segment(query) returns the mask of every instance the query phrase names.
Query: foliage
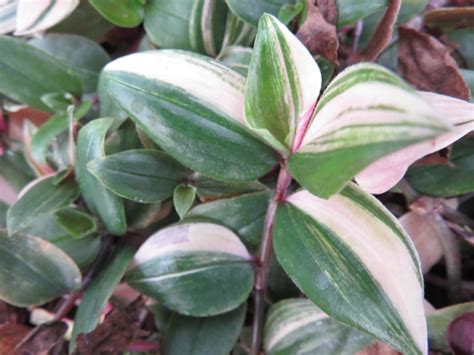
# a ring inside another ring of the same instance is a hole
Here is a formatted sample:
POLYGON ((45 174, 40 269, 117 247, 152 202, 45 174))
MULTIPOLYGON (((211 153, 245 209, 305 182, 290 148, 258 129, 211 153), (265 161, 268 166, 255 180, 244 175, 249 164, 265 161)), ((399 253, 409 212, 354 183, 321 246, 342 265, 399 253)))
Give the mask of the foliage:
MULTIPOLYGON (((472 344, 472 303, 466 303, 472 290, 472 262, 474 169, 474 105, 470 103, 473 72, 471 7, 443 8, 423 1, 283 0, 138 0, 42 1, 8 0, 0 3, 0 199, 0 292, 0 322, 13 327, 25 317, 7 317, 11 306, 23 307, 40 334, 56 331, 55 336, 14 338, 18 350, 33 346, 78 354, 88 352, 186 354, 350 354, 386 346, 406 354, 463 351, 472 344), (416 220, 428 227, 423 230, 409 224, 416 220), (432 289, 433 283, 447 288, 447 292, 432 289), (430 312, 426 299, 440 309, 430 312), (422 16, 425 25, 411 19, 422 16), (455 53, 449 43, 457 42, 455 53)), ((0 337, 0 350, 14 340, 0 337)))

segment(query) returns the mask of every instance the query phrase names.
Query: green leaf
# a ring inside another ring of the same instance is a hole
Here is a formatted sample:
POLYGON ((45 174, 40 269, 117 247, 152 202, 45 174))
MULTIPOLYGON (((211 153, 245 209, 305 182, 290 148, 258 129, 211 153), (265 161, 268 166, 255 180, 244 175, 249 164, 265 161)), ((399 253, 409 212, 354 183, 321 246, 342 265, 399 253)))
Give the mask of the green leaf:
POLYGON ((164 229, 151 236, 141 247, 136 254, 133 263, 126 276, 126 281, 140 292, 162 302, 164 306, 181 314, 200 317, 211 316, 227 312, 236 308, 247 299, 252 289, 254 275, 251 263, 251 256, 236 235, 225 227, 208 223, 186 223, 172 226, 164 229))
POLYGON ((75 171, 82 195, 88 207, 94 214, 98 215, 105 226, 112 234, 121 235, 126 232, 126 221, 123 203, 122 199, 111 192, 94 176, 87 170, 87 164, 92 160, 104 157, 104 142, 106 133, 114 120, 110 118, 100 118, 92 121, 82 128, 79 132, 77 143, 77 153, 75 171))
POLYGON ((388 0, 372 0, 368 1, 352 0, 336 0, 338 15, 337 27, 342 27, 348 25, 354 24, 355 22, 368 16, 387 6, 388 4, 388 0))
POLYGON ((144 149, 126 150, 125 151, 94 160, 88 163, 88 170, 110 190, 119 196, 142 203, 152 203, 162 201, 172 196, 174 189, 180 182, 185 180, 190 173, 189 171, 166 154, 155 150, 144 149))
POLYGON ((340 193, 327 200, 321 199, 303 190, 292 195, 278 207, 273 232, 275 253, 281 265, 301 290, 325 313, 341 322, 373 336, 403 352, 413 354, 427 354, 427 336, 423 305, 423 280, 417 255, 411 241, 397 221, 375 198, 351 184, 340 193))
POLYGON ((3 155, 0 156, 0 174, 8 183, 15 191, 19 191, 33 179, 36 177, 34 173, 25 160, 23 153, 18 147, 14 146, 5 151, 3 155))
POLYGON ((321 86, 321 75, 317 64, 313 57, 298 39, 280 22, 273 16, 266 14, 260 20, 252 57, 247 78, 245 93, 245 118, 248 125, 254 129, 266 139, 269 143, 278 148, 282 145, 287 148, 280 148, 280 150, 292 150, 296 129, 299 123, 306 125, 310 118, 318 97, 321 86))
POLYGON ((173 203, 178 216, 182 219, 187 213, 192 206, 194 202, 196 195, 196 189, 193 185, 181 184, 174 189, 173 196, 173 203))
POLYGON ((28 1, 18 1, 18 4, 16 16, 16 29, 14 34, 18 36, 31 35, 41 32, 43 32, 61 21, 72 13, 79 4, 80 0, 57 1, 55 0, 47 0, 45 1, 37 2, 33 4, 28 1))
POLYGON ((14 237, 9 237, 5 230, 0 230, 0 298, 10 304, 21 307, 40 305, 50 301, 64 294, 79 288, 81 283, 81 274, 75 263, 62 251, 50 243, 39 238, 20 234, 14 237))
POLYGON ((467 137, 453 145, 450 160, 453 166, 441 165, 415 166, 409 169, 406 177, 410 185, 418 191, 424 194, 433 196, 448 197, 456 196, 474 191, 474 138, 467 137))
POLYGON ((6 223, 7 219, 6 218, 9 205, 5 203, 6 202, 0 200, 0 228, 4 229, 6 227, 6 223))
POLYGON ((90 2, 98 12, 113 24, 117 26, 131 28, 140 25, 144 18, 145 13, 144 9, 145 5, 145 0, 90 0, 90 2))
POLYGON ((244 47, 236 46, 227 47, 221 54, 220 60, 226 65, 230 68, 238 72, 243 75, 247 76, 248 71, 252 55, 252 49, 244 47))
POLYGON ((177 354, 182 355, 228 355, 232 349, 237 340, 245 320, 246 310, 246 304, 244 303, 233 311, 212 317, 202 318, 191 317, 174 314, 171 318, 165 333, 163 344, 163 355, 173 355, 177 354))
POLYGON ((373 343, 375 339, 359 332, 336 321, 317 308, 312 302, 306 299, 288 299, 275 304, 270 308, 265 325, 264 338, 265 353, 270 355, 316 354, 321 355, 344 354, 354 354, 373 343))
MULTIPOLYGON (((56 137, 68 129, 68 117, 66 112, 51 116, 36 132, 31 139, 31 150, 33 158, 41 164, 46 164, 46 157, 45 155, 48 148, 54 139, 56 137)), ((74 119, 77 120, 81 119, 90 109, 93 104, 89 101, 84 101, 74 112, 74 119)))
POLYGON ((306 3, 304 0, 299 0, 294 4, 286 4, 282 7, 278 13, 278 18, 283 24, 287 25, 296 17, 305 11, 306 3))
POLYGON ((387 155, 403 148, 438 136, 450 130, 450 126, 439 113, 419 94, 393 73, 376 64, 362 63, 350 67, 339 74, 327 88, 318 103, 301 145, 294 155, 290 156, 288 168, 297 181, 315 195, 326 198, 341 190, 354 176, 372 163, 387 155))
POLYGON ((256 27, 259 21, 261 16, 266 13, 277 16, 279 12, 282 7, 288 4, 293 4, 297 1, 293 0, 226 0, 227 3, 232 12, 242 20, 256 27))
POLYGON ((245 125, 243 115, 243 99, 244 77, 214 60, 194 54, 178 51, 161 50, 133 54, 119 59, 106 66, 103 73, 104 85, 109 94, 155 142, 174 158, 184 165, 207 176, 218 180, 240 182, 252 180, 261 177, 276 163, 277 158, 276 153, 251 133, 245 125))
POLYGON ((38 178, 28 185, 23 189, 18 200, 10 208, 7 215, 7 225, 9 235, 13 235, 27 227, 31 223, 38 217, 58 210, 69 205, 79 197, 79 189, 74 180, 68 180, 56 185, 54 184, 55 176, 48 177, 38 178))
POLYGON ((449 345, 447 337, 447 330, 451 322, 465 313, 474 312, 474 302, 468 302, 466 303, 458 304, 433 311, 427 315, 428 331, 430 350, 435 351, 440 351, 448 353, 451 353, 452 350, 449 345))
POLYGON ((84 333, 88 333, 94 330, 98 323, 103 310, 106 304, 125 273, 129 264, 134 256, 134 249, 126 244, 120 244, 108 260, 106 265, 94 279, 86 289, 74 319, 74 325, 68 352, 73 353, 76 343, 76 339, 79 334, 84 333))
POLYGON ((69 68, 61 61, 21 40, 6 36, 0 36, 0 51, 2 54, 0 58, 0 93, 5 95, 14 100, 41 110, 46 111, 51 110, 41 101, 41 97, 45 94, 56 92, 68 92, 74 95, 80 95, 82 90, 79 79, 74 73, 70 73, 69 68))
POLYGON ((29 42, 31 45, 48 53, 52 56, 61 61, 67 68, 69 73, 72 73, 80 79, 84 92, 96 92, 100 72, 105 65, 111 60, 107 53, 97 42, 81 36, 69 34, 59 34, 51 33, 40 39, 34 39, 29 42))
POLYGON ((60 210, 55 213, 58 222, 65 231, 72 236, 76 238, 81 239, 97 231, 97 227, 95 222, 90 215, 87 214, 78 209, 72 208, 65 208, 60 210))
POLYGON ((24 234, 33 235, 51 243, 63 251, 82 269, 89 265, 99 253, 101 246, 101 239, 97 235, 93 235, 80 239, 70 235, 59 222, 56 213, 50 213, 48 214, 39 216, 27 227, 21 232, 24 234))
POLYGON ((44 103, 46 105, 54 112, 66 112, 68 105, 75 105, 75 100, 74 96, 68 93, 50 93, 42 96, 41 99, 44 103))
POLYGON ((474 70, 459 69, 462 76, 466 82, 469 87, 471 91, 471 96, 470 101, 471 103, 474 102, 474 70))
POLYGON ((193 6, 194 0, 169 1, 165 0, 149 0, 146 5, 145 12, 144 27, 147 34, 150 39, 156 46, 164 48, 190 49, 191 47, 189 36, 189 21, 193 6))
POLYGON ((466 64, 468 69, 474 69, 474 44, 472 40, 472 37, 474 33, 474 29, 471 27, 466 28, 456 29, 448 32, 446 34, 450 43, 456 43, 457 46, 456 51, 460 53, 466 64))
POLYGON ((218 199, 229 197, 237 196, 242 194, 255 192, 268 191, 267 187, 258 181, 252 181, 244 183, 233 183, 217 181, 206 177, 198 173, 193 173, 189 178, 189 183, 193 185, 197 190, 197 194, 201 201, 206 202, 218 199))
POLYGON ((184 0, 178 1, 156 0, 151 0, 147 2, 145 16, 144 26, 148 36, 155 45, 160 48, 186 49, 195 52, 209 55, 215 57, 220 51, 223 41, 226 27, 227 7, 224 1, 220 0, 184 0))
POLYGON ((127 119, 122 122, 118 128, 112 132, 108 138, 107 138, 105 147, 106 155, 109 155, 117 153, 134 149, 142 149, 144 146, 141 141, 137 131, 135 123, 131 119, 127 119))
POLYGON ((206 218, 214 222, 221 224, 235 232, 249 248, 254 249, 260 244, 263 228, 264 219, 266 214, 271 193, 270 191, 261 192, 246 194, 231 198, 223 199, 199 205, 190 210, 187 217, 192 218, 206 218))
POLYGON ((110 30, 113 26, 98 13, 90 3, 89 1, 80 1, 78 6, 73 13, 64 20, 50 29, 50 32, 75 34, 85 36, 94 40, 99 41, 103 39, 107 30, 110 30))

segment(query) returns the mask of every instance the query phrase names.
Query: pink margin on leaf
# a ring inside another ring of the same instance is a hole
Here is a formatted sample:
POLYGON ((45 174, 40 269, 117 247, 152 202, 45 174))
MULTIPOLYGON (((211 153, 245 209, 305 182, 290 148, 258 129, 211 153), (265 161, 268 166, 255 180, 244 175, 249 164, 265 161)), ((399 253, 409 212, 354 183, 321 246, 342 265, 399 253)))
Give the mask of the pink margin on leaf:
POLYGON ((357 175, 355 179, 360 186, 367 192, 375 194, 380 194, 386 192, 398 183, 403 177, 411 164, 427 155, 440 150, 453 143, 474 130, 474 105, 465 101, 443 95, 425 92, 420 92, 424 99, 427 101, 447 119, 447 121, 453 125, 453 130, 437 137, 402 149, 374 162, 357 175))
POLYGON ((312 105, 298 118, 298 122, 295 135, 293 142, 293 144, 291 150, 292 153, 296 152, 301 145, 302 142, 306 132, 308 126, 311 120, 313 112, 315 108, 317 101, 315 101, 313 105, 312 105))

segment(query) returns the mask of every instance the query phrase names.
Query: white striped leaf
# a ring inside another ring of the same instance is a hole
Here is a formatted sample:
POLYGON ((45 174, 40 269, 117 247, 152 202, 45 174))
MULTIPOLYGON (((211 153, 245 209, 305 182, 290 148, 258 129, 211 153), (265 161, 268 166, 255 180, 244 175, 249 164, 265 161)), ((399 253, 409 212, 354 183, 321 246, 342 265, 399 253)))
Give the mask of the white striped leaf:
POLYGON ((4 34, 15 31, 16 21, 16 13, 18 4, 18 0, 0 0, 0 34, 4 34))
POLYGON ((321 86, 321 75, 318 65, 306 48, 286 27, 273 16, 266 14, 260 20, 255 44, 247 78, 245 97, 245 114, 246 122, 272 144, 277 147, 284 146, 288 151, 292 148, 295 134, 298 125, 305 126, 310 118, 317 100, 321 86))
POLYGON ((412 354, 427 354, 427 339, 423 305, 423 280, 417 255, 411 241, 397 221, 376 199, 361 190, 351 183, 340 193, 327 200, 319 198, 304 190, 292 195, 278 207, 274 229, 274 248, 279 262, 300 289, 324 312, 339 321, 371 335, 401 351, 412 354))
POLYGON ((243 93, 245 78, 217 61, 198 55, 187 52, 166 50, 159 50, 134 54, 120 58, 107 65, 103 72, 102 82, 109 94, 156 143, 182 164, 209 177, 225 181, 248 181, 261 177, 275 164, 277 157, 274 151, 249 131, 245 124, 243 114, 243 93))
POLYGON ((318 103, 301 145, 293 156, 289 160, 289 168, 292 174, 303 186, 316 195, 327 198, 341 190, 354 176, 373 162, 384 156, 408 146, 437 137, 450 129, 450 125, 442 117, 425 99, 401 79, 387 69, 375 64, 361 63, 348 68, 338 75, 327 88, 318 103))
POLYGON ((195 316, 210 316, 220 314, 235 309, 246 300, 253 287, 253 269, 250 262, 251 256, 237 236, 231 231, 225 227, 209 223, 198 222, 175 225, 164 229, 154 234, 143 244, 134 257, 134 261, 126 277, 126 281, 133 287, 144 294, 159 300, 165 306, 181 314, 195 316))
POLYGON ((100 118, 90 122, 79 131, 77 142, 77 152, 75 168, 75 172, 82 195, 89 209, 95 214, 99 216, 102 222, 111 234, 121 235, 125 233, 127 228, 123 200, 119 197, 111 192, 93 175, 87 170, 87 164, 91 161, 105 157, 104 145, 105 135, 113 122, 113 118, 100 118))
POLYGON ((33 1, 29 0, 19 0, 18 5, 16 21, 16 28, 15 35, 28 35, 47 30, 60 22, 71 14, 79 4, 79 0, 37 0, 33 1))
POLYGON ((354 354, 374 342, 375 339, 352 328, 339 323, 320 310, 309 299, 288 299, 274 304, 270 309, 266 321, 264 335, 264 347, 267 355, 313 355, 354 354))
POLYGON ((462 100, 447 96, 428 92, 421 92, 422 97, 450 123, 453 127, 452 131, 441 135, 429 140, 403 149, 375 161, 357 175, 356 180, 363 189, 369 192, 377 194, 385 192, 394 186, 402 179, 410 165, 419 159, 427 155, 442 149, 453 143, 465 135, 474 130, 474 104, 462 100))

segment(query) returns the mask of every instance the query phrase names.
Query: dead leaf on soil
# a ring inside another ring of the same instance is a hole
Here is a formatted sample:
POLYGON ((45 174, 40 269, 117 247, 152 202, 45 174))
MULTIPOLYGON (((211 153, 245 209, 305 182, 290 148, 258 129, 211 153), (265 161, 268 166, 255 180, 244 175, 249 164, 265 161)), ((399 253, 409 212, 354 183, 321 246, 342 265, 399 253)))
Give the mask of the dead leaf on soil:
POLYGON ((335 25, 337 20, 337 8, 334 0, 318 0, 315 2, 312 0, 307 1, 308 10, 307 17, 304 23, 297 32, 297 36, 312 54, 320 54, 332 63, 337 63, 337 55, 339 46, 339 42, 335 25))
POLYGON ((455 97, 466 100, 470 100, 470 90, 468 86, 460 73, 458 65, 451 55, 451 49, 433 37, 429 35, 401 25, 399 29, 399 49, 398 56, 400 73, 406 80, 420 90, 428 91, 455 97))

